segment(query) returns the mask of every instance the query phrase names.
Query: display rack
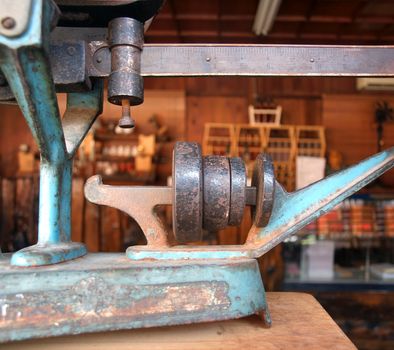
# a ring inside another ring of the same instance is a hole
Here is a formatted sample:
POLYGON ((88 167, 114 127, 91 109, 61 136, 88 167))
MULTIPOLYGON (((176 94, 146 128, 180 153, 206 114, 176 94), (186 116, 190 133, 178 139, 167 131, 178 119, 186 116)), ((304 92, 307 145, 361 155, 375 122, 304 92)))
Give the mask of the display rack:
POLYGON ((203 153, 206 155, 211 154, 229 156, 237 156, 242 158, 246 164, 248 173, 251 174, 254 165, 254 161, 258 154, 264 152, 269 154, 273 160, 276 177, 286 190, 291 191, 295 189, 295 175, 296 169, 295 160, 297 156, 324 157, 326 150, 326 144, 324 131, 324 127, 320 126, 288 125, 276 125, 267 123, 250 125, 251 124, 211 123, 205 124, 203 139, 203 153))
POLYGON ((258 126, 254 126, 246 124, 235 125, 235 139, 234 156, 240 157, 244 160, 247 170, 247 174, 252 174, 254 162, 259 153, 263 152, 266 145, 266 138, 264 133, 264 129, 258 126))
POLYGON ((297 156, 303 156, 324 157, 326 152, 326 148, 325 131, 324 127, 319 126, 302 125, 304 126, 295 126, 295 133, 297 149, 297 156))
POLYGON ((287 126, 283 125, 279 126, 265 128, 266 142, 265 152, 270 155, 274 163, 275 175, 277 180, 289 191, 294 190, 295 184, 295 168, 296 142, 294 128, 293 126, 287 126))
POLYGON ((277 105, 275 108, 257 108, 251 105, 250 105, 248 109, 249 117, 249 122, 251 125, 268 126, 279 126, 281 121, 282 107, 277 105))
POLYGON ((206 155, 211 154, 216 155, 220 155, 231 156, 234 154, 235 136, 235 128, 233 124, 219 123, 206 123, 204 128, 203 143, 203 153, 206 155))

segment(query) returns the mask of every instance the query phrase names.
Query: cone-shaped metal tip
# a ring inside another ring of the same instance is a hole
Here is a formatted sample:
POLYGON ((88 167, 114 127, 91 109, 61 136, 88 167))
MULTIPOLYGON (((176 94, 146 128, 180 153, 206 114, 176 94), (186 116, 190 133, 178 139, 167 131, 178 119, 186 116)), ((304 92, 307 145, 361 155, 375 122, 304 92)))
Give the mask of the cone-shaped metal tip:
POLYGON ((126 129, 130 129, 135 127, 135 121, 129 116, 124 116, 119 120, 119 124, 118 122, 119 127, 126 129))

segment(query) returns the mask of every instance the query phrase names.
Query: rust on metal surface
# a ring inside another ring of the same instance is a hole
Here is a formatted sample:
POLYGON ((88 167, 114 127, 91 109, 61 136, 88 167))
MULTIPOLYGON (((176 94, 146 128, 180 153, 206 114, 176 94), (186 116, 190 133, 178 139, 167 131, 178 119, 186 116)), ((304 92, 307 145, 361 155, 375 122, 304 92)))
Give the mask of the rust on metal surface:
POLYGON ((1 327, 2 332, 32 327, 37 328, 43 328, 55 326, 63 327, 69 323, 75 329, 70 333, 78 333, 78 327, 87 327, 92 322, 96 322, 98 318, 103 322, 109 323, 113 322, 117 323, 126 322, 137 319, 142 321, 147 320, 153 316, 158 317, 165 317, 172 314, 199 312, 203 311, 218 312, 228 308, 230 304, 227 294, 228 288, 224 282, 202 282, 175 284, 137 285, 133 286, 119 284, 115 285, 107 283, 103 278, 93 276, 81 280, 69 289, 62 289, 43 292, 35 292, 2 295, 1 299, 4 311, 2 316, 1 327))
POLYGON ((148 244, 154 246, 168 246, 168 232, 163 223, 159 218, 155 209, 160 204, 164 205, 172 203, 172 189, 168 187, 132 186, 121 186, 121 187, 105 185, 103 184, 100 176, 93 176, 86 181, 85 188, 85 195, 87 199, 93 203, 110 206, 121 210, 135 219, 145 234, 148 244))
POLYGON ((9 264, 9 256, 0 257, 1 280, 0 297, 0 342, 30 338, 53 336, 64 334, 75 334, 108 330, 127 329, 218 320, 241 317, 259 312, 265 308, 265 300, 260 298, 264 291, 256 260, 252 259, 240 259, 229 261, 215 261, 131 262, 124 254, 99 253, 89 254, 82 258, 64 263, 27 269, 17 268, 9 264))
POLYGON ((224 228, 228 225, 230 210, 230 206, 231 188, 230 184, 231 180, 230 175, 230 169, 229 158, 222 156, 207 156, 203 158, 203 177, 204 181, 203 192, 203 226, 207 231, 214 232, 224 228))
POLYGON ((199 144, 195 143, 181 142, 176 142, 173 153, 173 200, 172 207, 174 235, 180 243, 200 240, 202 236, 202 217, 203 195, 202 190, 203 186, 202 163, 201 149, 199 144))
POLYGON ((269 221, 274 203, 275 191, 275 181, 273 164, 271 158, 266 154, 260 154, 256 157, 252 178, 252 186, 255 186, 257 190, 256 199, 256 205, 252 208, 252 212, 254 223, 257 227, 263 227, 267 225, 269 221))
POLYGON ((228 224, 232 226, 236 226, 240 225, 243 217, 246 201, 246 188, 247 182, 246 174, 245 165, 242 159, 238 157, 229 158, 230 168, 231 183, 230 196, 230 208, 228 224))

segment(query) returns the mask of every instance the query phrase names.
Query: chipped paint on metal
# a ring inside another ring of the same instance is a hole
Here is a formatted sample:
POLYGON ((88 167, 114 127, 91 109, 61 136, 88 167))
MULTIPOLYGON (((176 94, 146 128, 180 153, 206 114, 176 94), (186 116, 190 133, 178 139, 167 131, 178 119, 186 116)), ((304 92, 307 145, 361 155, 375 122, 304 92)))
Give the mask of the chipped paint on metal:
POLYGON ((70 94, 64 120, 64 132, 62 125, 48 57, 48 47, 52 18, 58 9, 53 1, 38 0, 32 2, 31 13, 26 31, 21 36, 11 38, 0 35, 0 66, 21 109, 39 148, 41 156, 40 173, 40 183, 38 244, 24 249, 15 254, 11 263, 20 266, 35 266, 45 264, 51 264, 78 257, 86 253, 86 249, 81 243, 71 243, 71 198, 72 156, 94 120, 101 110, 102 100, 102 82, 96 84, 92 92, 84 94, 70 94), (80 118, 74 118, 78 111, 80 118))
POLYGON ((228 245, 224 246, 212 245, 214 246, 177 246, 166 248, 162 247, 138 246, 131 246, 126 251, 126 255, 133 260, 147 260, 151 259, 156 260, 182 260, 205 259, 228 259, 249 257, 250 251, 242 249, 242 246, 232 246, 228 245))
POLYGON ((372 156, 357 164, 338 172, 293 193, 288 194, 278 185, 277 185, 273 211, 269 224, 263 229, 253 226, 248 236, 247 244, 253 247, 253 256, 258 257, 268 251, 291 235, 296 233, 303 227, 312 221, 323 215, 333 208, 343 200, 357 191, 369 183, 394 166, 394 147, 372 156))
POLYGON ((5 287, 0 290, 0 311, 6 307, 6 314, 0 318, 0 342, 38 337, 109 330, 159 326, 235 318, 262 312, 267 309, 263 286, 256 259, 242 259, 229 261, 171 262, 138 262, 132 263, 122 254, 97 253, 87 255, 79 259, 61 264, 37 267, 33 269, 22 269, 11 266, 8 259, 0 259, 0 278, 5 287))

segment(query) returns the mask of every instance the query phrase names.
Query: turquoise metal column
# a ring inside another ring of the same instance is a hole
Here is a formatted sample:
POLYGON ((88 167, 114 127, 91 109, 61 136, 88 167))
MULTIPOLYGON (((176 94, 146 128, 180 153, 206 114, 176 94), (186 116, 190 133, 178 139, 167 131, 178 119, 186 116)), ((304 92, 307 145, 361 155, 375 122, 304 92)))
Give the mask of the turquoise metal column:
POLYGON ((21 266, 32 266, 52 264, 79 257, 87 253, 84 244, 71 242, 71 205, 72 159, 77 148, 82 141, 94 120, 101 111, 102 103, 102 83, 97 81, 92 92, 69 94, 66 113, 61 121, 48 55, 48 50, 50 27, 57 14, 57 8, 52 0, 30 1, 30 8, 24 8, 30 12, 29 20, 23 32, 17 36, 0 35, 0 66, 20 107, 38 145, 41 155, 40 178, 39 235, 37 244, 21 250, 13 255, 11 264, 21 266))

